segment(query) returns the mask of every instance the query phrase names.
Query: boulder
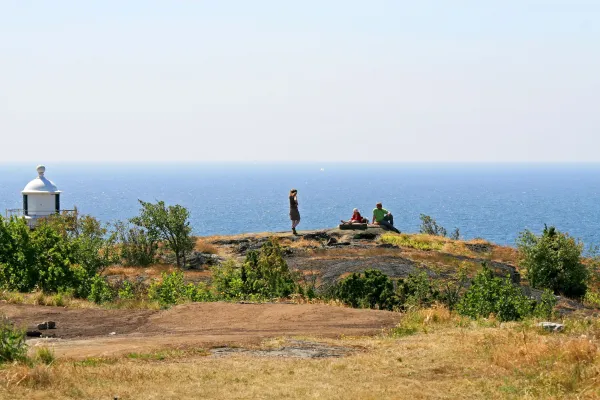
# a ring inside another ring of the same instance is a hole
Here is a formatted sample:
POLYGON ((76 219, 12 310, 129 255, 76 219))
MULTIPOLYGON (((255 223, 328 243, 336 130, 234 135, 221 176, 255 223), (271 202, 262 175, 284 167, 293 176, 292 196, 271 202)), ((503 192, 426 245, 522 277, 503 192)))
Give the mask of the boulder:
POLYGON ((347 224, 341 224, 337 227, 341 230, 366 230, 368 227, 369 226, 365 223, 355 223, 349 224, 345 223, 347 224))
POLYGON ((186 267, 192 269, 203 269, 204 266, 211 266, 216 265, 225 260, 218 255, 193 251, 186 259, 186 267))
POLYGON ((316 232, 310 232, 302 235, 305 240, 307 240, 326 241, 330 239, 330 235, 324 231, 320 231, 316 232))
POLYGON ((551 322, 541 322, 537 325, 548 331, 556 332, 560 332, 564 329, 564 325, 562 324, 551 322))

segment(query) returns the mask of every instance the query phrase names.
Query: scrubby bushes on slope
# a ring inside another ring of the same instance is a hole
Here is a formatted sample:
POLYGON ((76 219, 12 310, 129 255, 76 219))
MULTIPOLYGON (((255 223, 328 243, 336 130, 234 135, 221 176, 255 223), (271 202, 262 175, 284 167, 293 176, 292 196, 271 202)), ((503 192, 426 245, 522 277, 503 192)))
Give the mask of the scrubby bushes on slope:
POLYGON ((93 217, 82 217, 75 226, 59 216, 40 222, 35 230, 30 230, 24 220, 15 218, 8 220, 0 218, 0 284, 3 288, 22 292, 31 291, 37 288, 47 292, 56 292, 63 291, 72 292, 80 297, 88 297, 90 288, 91 279, 104 268, 114 262, 111 239, 105 237, 107 231, 93 217))
POLYGON ((460 314, 474 318, 482 317, 486 318, 493 314, 502 321, 520 320, 530 316, 549 317, 556 302, 554 297, 550 292, 545 293, 540 302, 535 301, 524 295, 520 287, 513 285, 508 277, 504 278, 495 277, 490 269, 484 264, 482 269, 473 280, 471 286, 466 291, 458 304, 457 309, 460 314))
POLYGON ((558 294, 579 297, 584 295, 587 289, 587 280, 589 273, 582 261, 583 244, 566 234, 560 232, 553 227, 545 226, 542 235, 538 236, 527 230, 521 233, 518 243, 518 247, 522 257, 520 265, 526 269, 526 276, 532 287, 543 289, 547 288, 558 294))

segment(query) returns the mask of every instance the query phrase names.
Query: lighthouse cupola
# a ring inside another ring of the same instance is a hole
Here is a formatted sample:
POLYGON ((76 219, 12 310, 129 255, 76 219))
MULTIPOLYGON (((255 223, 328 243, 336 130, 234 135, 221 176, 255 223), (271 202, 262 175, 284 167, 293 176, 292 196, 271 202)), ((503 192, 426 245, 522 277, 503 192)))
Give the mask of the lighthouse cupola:
POLYGON ((23 214, 29 225, 34 227, 38 219, 44 217, 60 212, 60 196, 61 192, 54 183, 45 177, 45 167, 41 164, 37 169, 38 176, 26 185, 22 192, 23 198, 23 214))

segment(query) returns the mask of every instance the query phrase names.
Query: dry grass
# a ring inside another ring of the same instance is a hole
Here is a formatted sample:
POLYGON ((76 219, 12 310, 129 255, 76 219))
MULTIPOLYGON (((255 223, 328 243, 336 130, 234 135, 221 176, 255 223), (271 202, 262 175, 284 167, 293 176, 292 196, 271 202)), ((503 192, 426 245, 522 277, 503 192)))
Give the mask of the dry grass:
MULTIPOLYGON (((9 365, 0 370, 0 398, 44 399, 50 392, 55 399, 76 398, 168 399, 222 398, 351 399, 410 398, 418 399, 441 398, 447 399, 460 398, 482 399, 497 398, 596 398, 600 394, 599 355, 596 339, 580 336, 589 327, 598 328, 599 323, 569 322, 566 334, 548 334, 528 323, 501 324, 494 320, 473 321, 460 318, 440 307, 427 310, 418 310, 407 314, 401 326, 415 328, 411 333, 400 335, 386 334, 373 338, 345 338, 324 340, 329 344, 354 348, 352 355, 342 358, 319 359, 267 358, 244 354, 213 358, 202 349, 135 354, 118 359, 56 360, 49 366, 9 365)), ((280 337, 264 342, 264 348, 277 348, 285 343, 280 337)))
POLYGON ((142 276, 151 279, 160 279, 163 273, 170 273, 176 271, 182 271, 186 279, 192 281, 203 280, 212 275, 209 270, 202 271, 194 270, 183 270, 173 265, 156 264, 145 267, 112 266, 103 271, 103 275, 118 276, 124 279, 132 280, 142 276))
POLYGON ((195 250, 201 252, 201 253, 214 254, 219 254, 219 248, 215 245, 202 238, 197 238, 195 245, 195 250))
POLYGON ((519 253, 517 249, 510 247, 493 245, 490 257, 491 260, 502 262, 510 264, 517 267, 519 260, 519 253))
POLYGON ((48 306, 79 308, 100 308, 93 303, 83 299, 78 299, 66 294, 46 294, 40 291, 29 293, 22 293, 7 291, 2 291, 0 294, 0 302, 5 302, 11 304, 22 304, 48 306))

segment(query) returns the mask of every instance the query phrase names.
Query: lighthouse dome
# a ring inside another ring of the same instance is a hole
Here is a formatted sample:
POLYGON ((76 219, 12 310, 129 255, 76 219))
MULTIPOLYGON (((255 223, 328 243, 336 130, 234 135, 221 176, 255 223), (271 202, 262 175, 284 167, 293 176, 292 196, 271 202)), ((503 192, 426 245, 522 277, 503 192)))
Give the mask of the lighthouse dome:
POLYGON ((46 193, 51 194, 60 193, 60 192, 54 183, 46 178, 44 175, 45 171, 45 167, 41 165, 37 167, 38 177, 30 181, 25 187, 22 192, 22 194, 37 194, 46 193))

